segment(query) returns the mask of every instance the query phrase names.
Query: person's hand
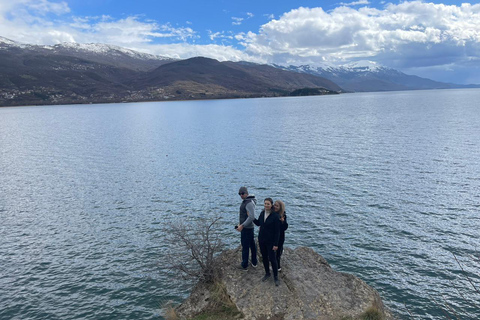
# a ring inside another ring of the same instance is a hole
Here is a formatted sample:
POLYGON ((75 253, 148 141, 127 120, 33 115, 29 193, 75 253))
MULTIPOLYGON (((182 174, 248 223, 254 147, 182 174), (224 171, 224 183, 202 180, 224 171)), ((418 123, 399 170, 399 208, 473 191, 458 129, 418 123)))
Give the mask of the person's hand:
POLYGON ((277 251, 278 250, 278 246, 273 246, 273 251, 277 251))
POLYGON ((237 229, 236 230, 240 232, 243 230, 244 226, 243 225, 239 225, 237 229))
POLYGON ((285 218, 283 217, 281 217, 280 220, 282 222, 284 222, 285 218))

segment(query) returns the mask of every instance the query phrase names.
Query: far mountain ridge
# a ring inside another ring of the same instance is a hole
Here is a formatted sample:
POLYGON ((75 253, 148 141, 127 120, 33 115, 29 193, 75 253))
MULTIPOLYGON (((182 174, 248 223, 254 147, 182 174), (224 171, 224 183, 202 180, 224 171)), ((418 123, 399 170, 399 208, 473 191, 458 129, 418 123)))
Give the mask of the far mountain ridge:
POLYGON ((373 62, 362 61, 357 63, 352 63, 340 66, 330 66, 316 67, 308 65, 293 66, 293 65, 286 66, 274 65, 276 67, 286 70, 310 74, 320 76, 330 80, 336 83, 345 90, 349 92, 395 91, 412 90, 439 89, 468 88, 480 88, 480 85, 463 85, 439 82, 433 80, 412 75, 408 75, 397 70, 379 65, 373 62))

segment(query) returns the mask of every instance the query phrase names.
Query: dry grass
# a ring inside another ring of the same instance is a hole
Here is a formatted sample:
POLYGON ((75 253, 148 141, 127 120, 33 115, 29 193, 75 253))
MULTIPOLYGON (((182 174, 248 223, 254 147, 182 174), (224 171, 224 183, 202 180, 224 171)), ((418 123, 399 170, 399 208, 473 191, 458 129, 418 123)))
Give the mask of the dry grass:
MULTIPOLYGON (((218 282, 209 285, 210 297, 209 304, 207 308, 201 313, 190 319, 191 320, 233 320, 243 318, 242 314, 231 300, 228 294, 224 285, 218 282)), ((169 305, 165 310, 165 316, 166 320, 178 320, 179 318, 175 311, 176 310, 169 305)))
POLYGON ((339 319, 341 320, 384 320, 385 318, 382 312, 377 308, 373 306, 372 306, 366 310, 361 316, 357 317, 343 317, 339 319))
POLYGON ((179 320, 179 318, 176 312, 174 307, 171 305, 169 305, 164 308, 165 312, 165 314, 164 315, 166 320, 179 320))
POLYGON ((368 309, 362 314, 361 319, 362 320, 382 320, 384 319, 383 315, 381 311, 374 307, 371 307, 368 309))

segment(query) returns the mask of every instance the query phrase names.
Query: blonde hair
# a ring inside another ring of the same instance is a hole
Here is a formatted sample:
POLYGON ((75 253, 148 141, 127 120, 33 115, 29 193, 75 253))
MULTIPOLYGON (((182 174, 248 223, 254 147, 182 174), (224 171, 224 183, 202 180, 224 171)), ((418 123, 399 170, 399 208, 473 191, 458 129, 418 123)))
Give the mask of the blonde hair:
POLYGON ((280 207, 279 212, 278 210, 278 214, 279 214, 281 218, 284 217, 285 213, 285 204, 280 200, 276 200, 275 203, 278 203, 280 207))

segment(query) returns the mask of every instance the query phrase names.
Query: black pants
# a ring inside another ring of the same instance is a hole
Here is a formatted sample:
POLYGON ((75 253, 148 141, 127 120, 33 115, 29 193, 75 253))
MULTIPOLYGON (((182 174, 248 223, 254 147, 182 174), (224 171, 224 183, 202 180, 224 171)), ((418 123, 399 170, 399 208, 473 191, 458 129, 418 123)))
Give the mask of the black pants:
POLYGON ((254 238, 254 229, 252 228, 244 228, 241 232, 242 257, 242 264, 241 264, 243 268, 247 268, 248 266, 249 254, 251 251, 251 260, 252 264, 257 265, 257 253, 256 244, 254 238))
POLYGON ((278 277, 278 269, 277 264, 276 253, 273 249, 273 243, 269 243, 263 242, 259 240, 259 245, 260 249, 263 259, 263 263, 265 270, 265 274, 270 274, 269 265, 270 263, 272 266, 273 274, 275 279, 279 278, 278 277))
POLYGON ((277 267, 280 268, 281 268, 280 259, 283 252, 283 243, 279 243, 278 248, 276 253, 277 267))

